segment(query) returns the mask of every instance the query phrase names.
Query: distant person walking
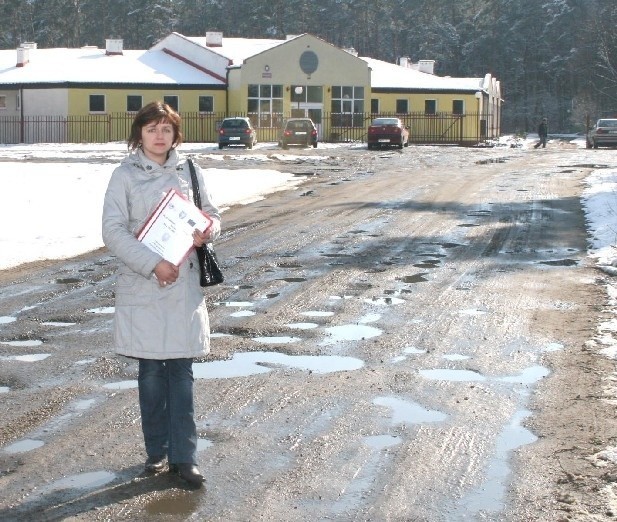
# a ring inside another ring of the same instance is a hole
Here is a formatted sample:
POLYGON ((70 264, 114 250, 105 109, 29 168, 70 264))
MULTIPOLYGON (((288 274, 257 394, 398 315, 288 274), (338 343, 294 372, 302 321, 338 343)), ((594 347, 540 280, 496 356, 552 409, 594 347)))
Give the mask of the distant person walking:
POLYGON ((538 127, 539 140, 534 146, 536 149, 542 146, 542 148, 546 148, 547 139, 548 135, 548 123, 547 118, 543 118, 538 127))

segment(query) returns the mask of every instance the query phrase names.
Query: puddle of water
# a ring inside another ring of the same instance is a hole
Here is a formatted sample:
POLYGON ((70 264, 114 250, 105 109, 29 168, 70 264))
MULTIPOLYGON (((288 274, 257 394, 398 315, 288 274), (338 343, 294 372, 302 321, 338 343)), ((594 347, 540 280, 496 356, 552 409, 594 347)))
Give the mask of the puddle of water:
POLYGON ((206 438, 198 438, 197 443, 197 452, 202 451, 213 446, 213 442, 210 440, 206 438))
POLYGON ((121 381, 113 383, 104 384, 103 387, 107 389, 118 390, 137 388, 138 386, 138 380, 128 380, 124 381, 121 381))
POLYGON ((362 340, 372 338, 380 335, 384 332, 382 330, 371 326, 350 324, 351 325, 343 325, 326 328, 326 333, 331 337, 327 340, 323 342, 326 344, 334 343, 342 341, 347 341, 362 340))
POLYGON ((540 366, 533 366, 523 370, 521 374, 516 376, 510 376, 502 377, 497 380, 504 382, 524 384, 531 384, 536 382, 545 377, 550 373, 548 369, 544 367, 540 366))
POLYGON ((187 520, 193 517, 190 516, 199 509, 199 505, 203 500, 200 495, 196 495, 192 492, 181 494, 172 494, 159 498, 153 500, 146 505, 146 512, 150 515, 173 515, 172 519, 177 520, 187 520))
POLYGON ((381 318, 381 314, 373 313, 369 313, 360 318, 358 322, 359 324, 363 324, 372 323, 377 321, 381 318))
POLYGON ((55 326, 59 327, 68 326, 73 326, 77 324, 74 322, 61 322, 49 321, 47 322, 43 322, 40 324, 47 326, 55 326))
POLYGON ((279 296, 281 294, 277 293, 269 293, 264 296, 265 299, 273 299, 279 296))
POLYGON ((374 436, 368 436, 364 438, 364 442, 369 446, 374 449, 381 450, 401 443, 401 439, 395 436, 389 435, 376 435, 374 436))
POLYGON ((256 337, 251 340, 264 344, 287 344, 297 342, 302 340, 301 338, 288 336, 274 336, 270 337, 256 337))
POLYGON ((96 362, 96 358, 92 358, 88 359, 80 360, 74 363, 76 365, 84 365, 96 362))
POLYGON ((275 352, 246 352, 234 354, 231 360, 197 363, 193 364, 193 373, 195 378, 211 379, 240 377, 266 373, 273 369, 264 365, 269 364, 275 366, 284 366, 319 373, 326 373, 356 370, 363 366, 364 362, 357 358, 338 356, 292 356, 275 352))
POLYGON ((57 279, 54 281, 58 284, 70 284, 81 283, 83 279, 76 278, 72 278, 68 277, 70 278, 63 278, 57 279))
MULTIPOLYGON (((436 260, 435 261, 431 260, 427 260, 427 261, 419 263, 414 264, 413 266, 417 268, 421 268, 432 269, 437 268, 437 265, 441 262, 436 260)), ((423 280, 426 281, 426 279, 423 280)))
POLYGON ((384 306, 395 305, 405 303, 405 300, 400 298, 394 297, 376 297, 364 300, 367 304, 386 305, 384 306))
POLYGON ((3 359, 19 361, 24 362, 35 362, 43 360, 52 355, 50 354, 31 354, 27 355, 8 356, 3 359))
POLYGON ((391 397, 379 397, 373 400, 374 405, 389 407, 392 411, 391 416, 393 424, 417 424, 433 422, 442 422, 447 418, 447 414, 434 410, 429 410, 421 406, 420 404, 391 397))
POLYGON ((403 355, 399 355, 401 356, 396 356, 391 359, 391 362, 395 364, 399 362, 401 362, 407 359, 407 357, 403 355))
POLYGON ((44 343, 40 340, 22 340, 18 341, 8 341, 4 342, 4 341, 0 342, 0 344, 3 344, 15 347, 34 347, 42 345, 44 343))
POLYGON ((227 302, 223 301, 225 302, 220 302, 216 303, 217 306, 232 307, 250 307, 254 306, 254 302, 243 301, 245 302, 239 301, 227 302))
POLYGON ((63 478, 54 482, 48 486, 41 489, 41 493, 46 493, 50 491, 57 491, 65 489, 91 489, 100 487, 112 481, 116 478, 116 474, 106 471, 99 471, 95 472, 88 472, 77 474, 63 478))
POLYGON ((466 360, 470 358, 471 357, 460 354, 447 354, 442 357, 447 360, 454 361, 466 360))
POLYGON ((425 273, 421 273, 419 274, 418 274, 397 278, 397 280, 401 281, 408 284, 413 284, 422 282, 426 282, 429 280, 425 277, 429 274, 425 273))
POLYGON ((8 393, 10 389, 8 388, 10 387, 0 386, 0 393, 8 393))
POLYGON ((9 445, 4 448, 5 453, 14 454, 27 452, 43 446, 45 442, 38 440, 29 439, 25 439, 9 445))
POLYGON ((562 260, 557 260, 543 261, 539 263, 542 264, 552 266, 573 266, 578 265, 577 261, 573 259, 560 259, 562 260))
POLYGON ((407 347, 402 351, 406 354, 423 354, 427 352, 427 350, 414 347, 407 347))
POLYGON ((565 345, 558 343, 549 343, 543 347, 541 351, 550 352, 559 351, 563 349, 565 345))
POLYGON ((468 370, 437 369, 431 370, 419 370, 420 375, 428 379, 439 380, 463 382, 480 381, 485 381, 486 377, 477 372, 468 370))
POLYGON ((16 321, 16 317, 6 316, 1 316, 0 319, 0 324, 8 324, 16 321))
POLYGON ((256 312, 248 310, 244 310, 242 311, 234 312, 229 315, 232 317, 247 317, 256 315, 256 312))
POLYGON ((335 312, 327 311, 306 311, 308 312, 303 312, 300 314, 306 316, 311 317, 326 317, 333 316, 335 312))
POLYGON ((509 425, 504 428, 498 437, 496 443, 495 455, 491 461, 484 475, 486 481, 461 499, 458 506, 458 512, 465 517, 472 517, 482 511, 483 519, 499 519, 485 516, 491 514, 496 514, 504 510, 505 504, 506 480, 510 472, 508 461, 510 452, 524 445, 530 444, 536 441, 537 437, 528 430, 520 425, 523 420, 531 414, 529 411, 519 411, 514 414, 509 425))
POLYGON ((317 328, 319 325, 316 323, 312 323, 308 322, 306 323, 292 323, 284 325, 286 326, 293 329, 306 330, 317 328))
POLYGON ((115 307, 97 307, 99 308, 95 308, 87 310, 85 311, 89 313, 100 314, 111 314, 115 313, 115 307))
POLYGON ((94 400, 96 399, 82 399, 84 400, 79 400, 74 403, 75 410, 76 409, 82 411, 88 409, 94 405, 96 401, 94 400))

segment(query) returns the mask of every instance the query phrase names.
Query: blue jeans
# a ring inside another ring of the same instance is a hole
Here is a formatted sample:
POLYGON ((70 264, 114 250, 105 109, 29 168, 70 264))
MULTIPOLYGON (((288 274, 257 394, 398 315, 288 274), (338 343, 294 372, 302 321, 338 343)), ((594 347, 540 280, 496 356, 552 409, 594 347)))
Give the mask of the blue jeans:
POLYGON ((168 455, 169 463, 177 464, 182 463, 196 464, 197 433, 194 420, 192 359, 175 359, 163 360, 139 359, 138 383, 139 387, 139 399, 146 452, 149 457, 168 455))

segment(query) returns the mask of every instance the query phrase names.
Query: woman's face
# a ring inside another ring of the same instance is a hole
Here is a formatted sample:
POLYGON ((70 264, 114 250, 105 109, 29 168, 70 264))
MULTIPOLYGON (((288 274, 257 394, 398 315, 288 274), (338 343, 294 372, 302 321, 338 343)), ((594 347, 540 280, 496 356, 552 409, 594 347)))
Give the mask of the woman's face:
POLYGON ((150 159, 162 165, 167 160, 168 154, 174 143, 174 129, 171 123, 158 122, 151 122, 142 127, 141 132, 141 143, 144 154, 150 159))

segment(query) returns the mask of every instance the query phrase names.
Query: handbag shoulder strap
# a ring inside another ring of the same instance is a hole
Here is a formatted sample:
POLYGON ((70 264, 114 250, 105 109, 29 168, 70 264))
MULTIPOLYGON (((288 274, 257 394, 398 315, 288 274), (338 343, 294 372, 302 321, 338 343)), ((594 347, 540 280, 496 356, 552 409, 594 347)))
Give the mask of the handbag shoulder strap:
POLYGON ((190 171, 193 188, 193 197, 195 205, 201 210, 201 199, 199 185, 197 178, 195 168, 192 159, 188 157, 187 161, 190 171))

